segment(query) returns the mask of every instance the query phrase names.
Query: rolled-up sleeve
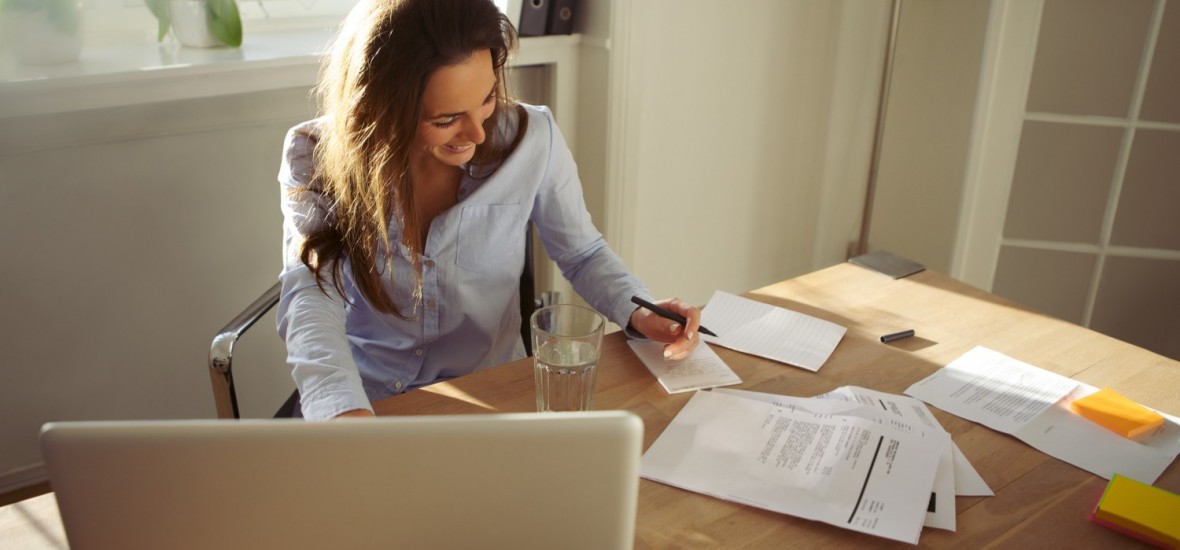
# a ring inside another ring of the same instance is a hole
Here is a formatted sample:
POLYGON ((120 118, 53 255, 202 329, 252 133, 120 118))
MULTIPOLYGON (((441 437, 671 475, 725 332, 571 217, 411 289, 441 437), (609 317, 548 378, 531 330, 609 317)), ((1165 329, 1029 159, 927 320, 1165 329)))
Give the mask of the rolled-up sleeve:
POLYGON ((307 190, 314 174, 315 121, 293 128, 286 136, 283 161, 279 174, 282 212, 284 217, 282 288, 277 313, 277 326, 280 337, 286 342, 288 364, 301 397, 304 418, 315 420, 329 419, 349 410, 362 409, 372 410, 363 388, 362 382, 346 336, 346 302, 330 282, 324 284, 322 291, 312 272, 300 261, 300 249, 306 236, 326 224, 328 210, 321 195, 307 190))
POLYGON ((531 124, 530 131, 547 132, 549 145, 548 165, 537 196, 533 218, 547 252, 577 292, 592 306, 620 326, 626 327, 630 317, 636 306, 629 301, 632 296, 650 297, 650 293, 638 278, 631 274, 594 225, 585 204, 583 190, 571 152, 548 110, 543 109, 545 124, 531 124))

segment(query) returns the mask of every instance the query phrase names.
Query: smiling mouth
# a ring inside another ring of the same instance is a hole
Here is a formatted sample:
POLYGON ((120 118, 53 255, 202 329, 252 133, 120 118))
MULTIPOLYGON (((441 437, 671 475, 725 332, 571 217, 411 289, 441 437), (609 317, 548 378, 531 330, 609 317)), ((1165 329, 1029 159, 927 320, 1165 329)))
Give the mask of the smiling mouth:
POLYGON ((444 149, 452 153, 463 153, 473 148, 475 144, 466 144, 468 145, 461 146, 443 145, 444 149))

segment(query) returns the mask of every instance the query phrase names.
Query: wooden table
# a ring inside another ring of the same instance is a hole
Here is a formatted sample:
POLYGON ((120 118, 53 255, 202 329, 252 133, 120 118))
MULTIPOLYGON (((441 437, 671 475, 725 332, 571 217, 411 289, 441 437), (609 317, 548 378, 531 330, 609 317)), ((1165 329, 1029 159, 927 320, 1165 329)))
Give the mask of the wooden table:
POLYGON ((0 550, 18 550, 61 549, 67 548, 66 538, 53 492, 20 501, 0 508, 0 550))
MULTIPOLYGON (((1044 315, 928 270, 899 281, 847 263, 747 293, 748 297, 833 321, 850 329, 822 370, 814 373, 721 348, 716 351, 742 379, 741 389, 808 397, 848 384, 897 394, 978 344, 1097 387, 1109 386, 1146 405, 1174 414, 1180 411, 1180 363, 1126 343, 1044 315), (914 328, 918 336, 882 345, 879 335, 914 328)), ((1107 481, 1042 453, 1014 438, 934 409, 936 416, 992 489, 995 497, 957 497, 957 533, 925 528, 920 546, 964 548, 1127 548, 1142 544, 1087 521, 1107 481)), ((636 548, 756 548, 911 547, 905 544, 733 503, 642 479, 640 488, 636 548)), ((526 412, 535 409, 531 358, 380 401, 375 408, 384 415, 526 412)), ((596 409, 627 409, 645 421, 645 448, 650 445, 689 399, 689 394, 667 395, 627 346, 621 333, 607 336, 597 376, 596 409)), ((60 526, 51 494, 0 508, 0 546, 62 548, 60 526)), ((1180 493, 1180 470, 1174 462, 1155 485, 1180 493)))
MULTIPOLYGON (((738 388, 807 398, 849 384, 897 394, 979 344, 1023 361, 1098 387, 1112 387, 1141 403, 1173 414, 1180 413, 1180 366, 1178 362, 1093 331, 1030 310, 929 270, 898 281, 851 264, 842 264, 747 293, 747 297, 826 319, 848 327, 848 332, 826 364, 816 373, 717 347, 716 351, 744 381, 738 388), (880 335, 913 328, 917 336, 882 345, 880 335)), ((957 497, 957 532, 924 528, 919 545, 931 547, 1076 548, 1136 547, 1139 542, 1088 522, 1088 516, 1106 486, 1106 480, 1044 454, 1012 437, 935 409, 936 416, 996 494, 994 497, 957 497)), ((636 548, 847 547, 912 547, 905 544, 733 503, 642 479, 640 488, 636 548)), ((380 415, 527 412, 535 409, 531 358, 383 400, 375 406, 380 415)), ((645 423, 644 447, 650 446, 687 401, 691 394, 667 395, 627 346, 621 332, 606 336, 597 379, 594 409, 626 409, 639 415, 645 423)), ((1174 462, 1155 485, 1180 493, 1180 470, 1174 462)))

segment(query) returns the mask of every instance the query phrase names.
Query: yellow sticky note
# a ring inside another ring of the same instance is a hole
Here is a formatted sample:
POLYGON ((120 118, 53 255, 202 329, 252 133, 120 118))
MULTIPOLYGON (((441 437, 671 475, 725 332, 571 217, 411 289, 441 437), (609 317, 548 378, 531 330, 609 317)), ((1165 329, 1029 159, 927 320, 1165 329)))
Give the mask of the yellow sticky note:
POLYGON ((1076 413, 1083 417, 1127 438, 1131 438, 1158 428, 1165 421, 1163 416, 1131 400, 1109 388, 1104 388, 1094 393, 1072 402, 1071 406, 1076 413))
POLYGON ((1121 475, 1115 474, 1110 481, 1092 517, 1095 522, 1108 526, 1132 536, 1169 547, 1180 547, 1180 495, 1149 485, 1121 475))

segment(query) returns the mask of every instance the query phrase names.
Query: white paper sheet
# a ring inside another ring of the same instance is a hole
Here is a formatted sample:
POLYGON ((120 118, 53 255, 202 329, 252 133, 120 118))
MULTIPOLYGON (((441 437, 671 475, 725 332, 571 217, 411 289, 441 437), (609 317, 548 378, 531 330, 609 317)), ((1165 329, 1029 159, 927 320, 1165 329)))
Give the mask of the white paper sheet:
POLYGON ((846 332, 846 328, 831 322, 797 312, 748 299, 718 290, 714 294, 702 312, 701 324, 721 336, 715 337, 702 334, 702 338, 707 342, 818 372, 829 357, 846 332))
MULTIPOLYGON (((864 404, 880 415, 894 415, 912 423, 919 423, 929 428, 945 432, 919 400, 903 396, 897 396, 853 386, 845 386, 816 397, 820 399, 837 399, 864 404), (915 408, 914 403, 921 406, 915 408)), ((939 461, 932 490, 931 505, 926 514, 925 526, 955 531, 954 481, 955 477, 952 446, 953 442, 949 442, 943 448, 939 461)))
POLYGON ((664 359, 662 355, 664 344, 657 342, 637 340, 629 340, 628 344, 639 358, 669 394, 679 393, 687 391, 738 384, 742 381, 732 370, 707 344, 702 342, 687 358, 675 361, 664 359))
POLYGON ((994 493, 952 439, 953 458, 955 477, 955 492, 957 496, 994 496, 994 493))
MULTIPOLYGON (((909 424, 920 425, 939 432, 946 433, 922 402, 910 397, 884 393, 854 386, 845 386, 813 399, 844 402, 852 405, 839 412, 876 420, 880 422, 888 422, 900 418, 909 424), (857 410, 858 406, 868 409, 863 411, 857 410)), ((953 450, 957 448, 947 434, 948 444, 944 446, 935 475, 931 499, 932 510, 927 510, 924 526, 954 531, 956 526, 956 513, 955 504, 957 471, 953 450)), ((730 389, 720 389, 721 392, 784 406, 787 402, 781 395, 730 389)), ((979 476, 968 463, 966 467, 974 477, 979 476)), ((991 492, 984 483, 984 489, 991 492)), ((965 472, 964 477, 970 477, 965 472)))
MULTIPOLYGON (((915 398, 901 395, 890 394, 856 386, 844 386, 818 397, 822 398, 827 397, 847 396, 858 402, 872 405, 875 403, 884 409, 911 421, 917 421, 929 426, 942 428, 924 402, 915 398)), ((955 496, 994 496, 994 493, 952 440, 951 449, 951 460, 954 466, 953 471, 955 496)))
POLYGON ((946 434, 897 420, 892 425, 838 412, 842 410, 864 410, 868 407, 848 402, 784 397, 786 407, 715 391, 697 392, 643 456, 640 475, 648 479, 750 505, 913 544, 918 541, 942 448, 949 441, 946 434))
POLYGON ((925 379, 907 388, 906 393, 953 414, 1015 436, 1036 449, 1107 479, 1118 473, 1152 484, 1180 453, 1180 419, 1165 413, 1165 425, 1153 433, 1133 440, 1122 437, 1072 412, 1069 405, 1073 400, 1095 392, 1096 388, 1036 367, 983 347, 976 347, 925 379))

